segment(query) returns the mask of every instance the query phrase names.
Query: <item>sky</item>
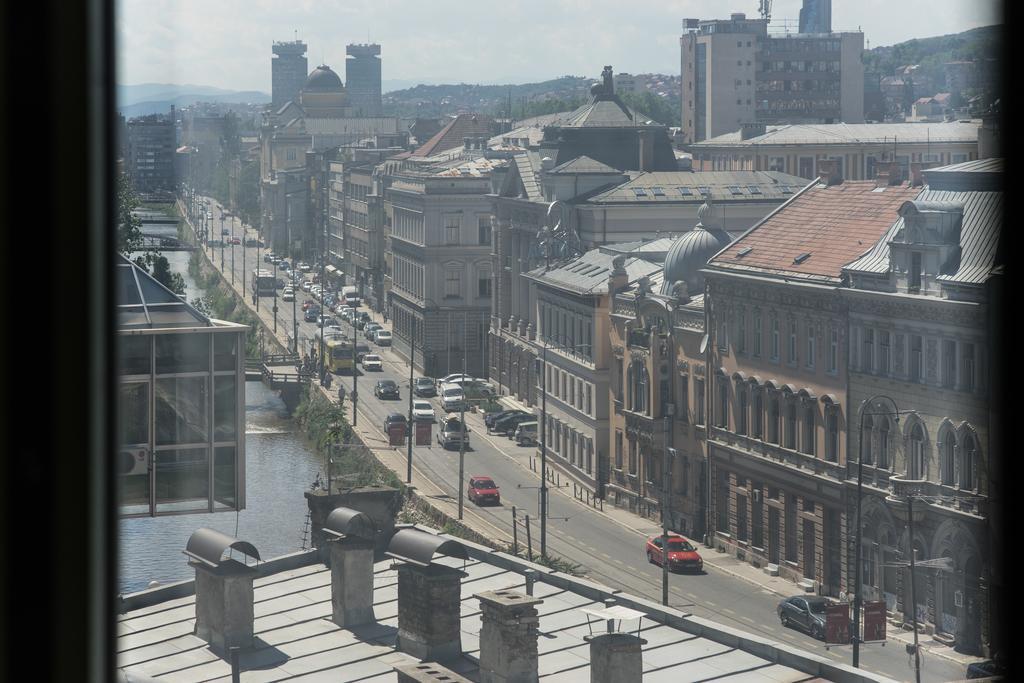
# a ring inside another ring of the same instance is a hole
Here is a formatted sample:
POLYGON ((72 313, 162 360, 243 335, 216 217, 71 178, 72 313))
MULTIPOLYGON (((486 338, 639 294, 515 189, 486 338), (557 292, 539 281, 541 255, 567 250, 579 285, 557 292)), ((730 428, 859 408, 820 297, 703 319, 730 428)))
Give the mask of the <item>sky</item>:
MULTIPOLYGON (((382 44, 382 80, 389 81, 496 84, 537 82, 565 75, 598 77, 604 65, 611 64, 616 72, 677 74, 679 70, 679 38, 682 18, 728 18, 729 12, 743 12, 755 19, 759 13, 757 0, 670 0, 642 3, 619 0, 291 0, 117 0, 118 84, 163 83, 207 85, 236 90, 270 91, 271 42, 299 38, 308 44, 309 70, 324 62, 343 76, 346 44, 372 42, 382 44)), ((999 0, 833 0, 832 30, 863 30, 870 48, 912 39, 954 33, 1002 21, 999 0)), ((796 26, 801 0, 774 0, 771 22, 786 19, 796 26)))

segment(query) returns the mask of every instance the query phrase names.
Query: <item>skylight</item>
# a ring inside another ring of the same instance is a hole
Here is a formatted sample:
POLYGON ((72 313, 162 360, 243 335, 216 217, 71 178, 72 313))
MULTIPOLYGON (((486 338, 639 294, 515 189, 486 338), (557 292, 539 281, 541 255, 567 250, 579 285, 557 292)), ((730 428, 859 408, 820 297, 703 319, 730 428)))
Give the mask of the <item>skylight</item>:
POLYGON ((781 185, 780 188, 780 192, 783 194, 793 194, 793 191, 790 185, 781 185))
POLYGON ((699 186, 698 189, 701 194, 707 196, 711 195, 711 192, 710 187, 706 186, 699 186))
POLYGON ((750 253, 753 249, 753 247, 752 246, 748 246, 739 251, 737 255, 737 258, 741 258, 745 256, 750 253))
POLYGON ((633 188, 633 190, 635 194, 635 196, 639 197, 646 196, 646 192, 645 192, 644 188, 642 188, 636 187, 638 188, 633 188))
POLYGON ((688 187, 677 187, 677 189, 682 196, 692 196, 692 190, 688 187))
POLYGON ((738 186, 728 186, 729 191, 734 195, 739 195, 743 194, 741 188, 738 186))
POLYGON ((747 188, 751 195, 752 194, 762 194, 760 188, 756 185, 748 185, 747 188))
POLYGON ((663 189, 664 188, 658 187, 652 187, 651 189, 655 197, 656 196, 665 196, 663 189))

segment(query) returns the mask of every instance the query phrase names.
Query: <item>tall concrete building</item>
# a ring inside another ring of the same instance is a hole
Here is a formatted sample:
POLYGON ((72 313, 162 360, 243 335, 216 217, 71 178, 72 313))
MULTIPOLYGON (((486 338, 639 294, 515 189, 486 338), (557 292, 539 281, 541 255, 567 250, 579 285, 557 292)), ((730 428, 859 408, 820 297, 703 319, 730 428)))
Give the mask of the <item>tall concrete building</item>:
POLYGON ((127 122, 127 158, 125 166, 129 173, 136 191, 143 194, 160 191, 171 191, 175 190, 174 159, 176 147, 175 112, 172 105, 169 115, 153 114, 132 119, 127 122))
POLYGON ((769 35, 766 19, 747 19, 743 13, 735 13, 727 20, 684 20, 685 33, 681 38, 681 69, 682 131, 685 141, 691 143, 739 130, 743 124, 854 123, 864 121, 864 69, 861 59, 864 41, 863 32, 769 35))
POLYGON ((293 41, 277 41, 273 43, 272 48, 272 104, 275 111, 288 102, 297 99, 300 91, 307 80, 308 73, 308 62, 306 56, 307 45, 303 41, 295 40, 293 41))
POLYGON ((350 105, 356 116, 369 117, 380 116, 382 107, 381 64, 380 57, 382 47, 378 44, 349 44, 346 48, 346 79, 348 87, 350 105))
POLYGON ((831 0, 803 0, 803 5, 799 13, 799 34, 810 34, 831 33, 831 0))

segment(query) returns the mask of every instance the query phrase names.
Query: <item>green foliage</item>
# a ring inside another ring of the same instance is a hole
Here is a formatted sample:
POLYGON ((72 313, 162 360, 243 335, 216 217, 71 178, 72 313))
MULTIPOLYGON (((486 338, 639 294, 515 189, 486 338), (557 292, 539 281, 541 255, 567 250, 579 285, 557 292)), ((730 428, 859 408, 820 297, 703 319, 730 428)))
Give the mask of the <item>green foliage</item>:
POLYGON ((117 180, 117 203, 115 217, 117 232, 117 251, 126 256, 130 253, 140 250, 143 242, 141 231, 142 221, 132 213, 141 204, 129 177, 126 173, 122 173, 117 180))
POLYGON ((214 269, 202 265, 201 252, 197 251, 190 255, 188 271, 199 287, 203 290, 204 314, 215 318, 244 324, 249 327, 246 336, 246 357, 257 358, 260 354, 260 340, 259 336, 260 322, 250 310, 240 303, 234 291, 224 284, 221 274, 214 269))
POLYGON ((258 224, 260 215, 259 164, 255 162, 243 162, 241 168, 238 180, 237 195, 238 212, 244 223, 254 226, 258 224))
POLYGON ((623 101, 628 106, 644 114, 660 124, 667 126, 679 126, 681 122, 681 101, 678 93, 673 97, 661 97, 649 90, 637 95, 630 93, 620 93, 620 97, 623 101))

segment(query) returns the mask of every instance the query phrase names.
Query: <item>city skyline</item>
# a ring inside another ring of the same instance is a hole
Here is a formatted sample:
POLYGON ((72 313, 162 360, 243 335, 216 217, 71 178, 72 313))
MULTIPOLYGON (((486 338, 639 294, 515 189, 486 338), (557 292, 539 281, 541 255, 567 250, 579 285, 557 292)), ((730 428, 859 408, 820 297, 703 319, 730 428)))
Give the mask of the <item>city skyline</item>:
MULTIPOLYGON (((300 39, 307 43, 310 68, 323 63, 344 74, 345 45, 371 41, 382 45, 382 81, 494 84, 540 82, 568 74, 595 76, 601 65, 612 64, 617 72, 678 74, 682 18, 727 18, 732 11, 757 16, 756 2, 736 3, 728 7, 708 0, 682 0, 657 8, 631 8, 605 0, 590 3, 574 0, 546 8, 533 0, 509 6, 485 2, 467 6, 449 0, 424 6, 400 0, 374 4, 365 0, 329 6, 305 1, 287 9, 271 8, 268 2, 242 5, 233 1, 211 5, 123 0, 116 22, 118 45, 117 83, 125 85, 147 83, 199 84, 231 89, 270 92, 270 46, 273 41, 300 39), (459 32, 452 31, 451 13, 459 12, 459 32), (225 25, 237 39, 224 41, 225 25), (198 22, 199 11, 207 17, 198 22)), ((1001 6, 993 0, 975 3, 955 0, 916 1, 893 6, 878 0, 834 4, 832 30, 864 30, 866 45, 876 47, 918 38, 950 34, 1001 22, 1001 6)), ((784 19, 795 27, 801 0, 778 0, 773 7, 773 27, 784 19)))

